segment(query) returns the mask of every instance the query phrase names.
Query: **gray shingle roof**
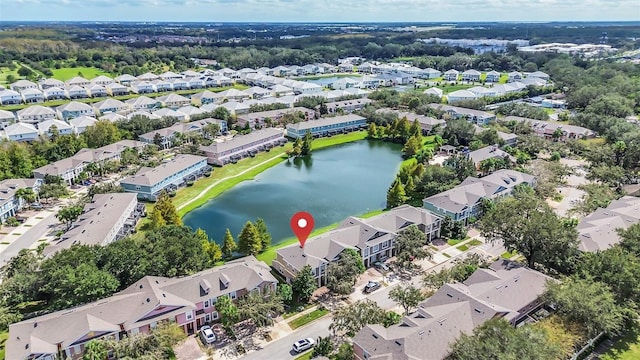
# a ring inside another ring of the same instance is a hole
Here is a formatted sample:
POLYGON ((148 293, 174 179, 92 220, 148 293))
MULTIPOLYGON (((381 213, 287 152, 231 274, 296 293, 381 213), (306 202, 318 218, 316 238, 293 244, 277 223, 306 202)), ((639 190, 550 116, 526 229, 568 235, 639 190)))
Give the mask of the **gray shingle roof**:
POLYGON ((216 154, 241 147, 250 143, 276 135, 281 135, 284 137, 282 129, 272 128, 263 128, 265 129, 257 130, 245 135, 235 135, 232 139, 222 142, 217 142, 205 147, 201 147, 201 150, 216 154))
POLYGON ((501 260, 491 265, 489 269, 479 269, 464 283, 446 284, 428 299, 421 303, 415 312, 403 318, 401 324, 385 328, 380 325, 368 325, 354 337, 354 343, 368 352, 371 359, 404 360, 439 360, 444 358, 450 353, 450 347, 462 333, 469 334, 479 325, 495 317, 502 317, 510 321, 520 315, 519 311, 527 305, 537 300, 544 291, 546 282, 552 279, 546 275, 505 260, 501 260))
POLYGON ((135 175, 121 180, 121 183, 135 185, 152 186, 159 183, 165 179, 193 165, 206 159, 205 157, 188 154, 179 154, 173 159, 154 168, 143 168, 135 175))
POLYGON ((631 226, 640 222, 640 198, 631 196, 625 196, 617 200, 612 201, 606 208, 599 208, 594 212, 581 220, 577 227, 580 250, 592 252, 597 251, 603 251, 613 246, 621 241, 617 231, 619 229, 626 229, 631 226))

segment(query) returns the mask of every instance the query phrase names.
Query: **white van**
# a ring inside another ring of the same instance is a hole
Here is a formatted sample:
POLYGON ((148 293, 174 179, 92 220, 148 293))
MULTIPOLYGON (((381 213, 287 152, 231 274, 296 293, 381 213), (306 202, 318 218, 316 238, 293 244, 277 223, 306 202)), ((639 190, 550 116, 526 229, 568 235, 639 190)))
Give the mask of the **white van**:
POLYGON ((203 343, 206 345, 214 343, 216 339, 215 335, 210 326, 206 325, 200 329, 200 337, 203 343))

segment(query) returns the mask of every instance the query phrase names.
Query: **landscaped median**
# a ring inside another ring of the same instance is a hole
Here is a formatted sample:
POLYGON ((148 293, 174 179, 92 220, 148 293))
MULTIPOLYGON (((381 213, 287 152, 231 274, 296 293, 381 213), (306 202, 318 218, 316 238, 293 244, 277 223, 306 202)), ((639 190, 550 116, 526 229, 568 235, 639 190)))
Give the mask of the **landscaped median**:
POLYGON ((288 325, 294 330, 305 325, 310 323, 324 316, 329 313, 329 310, 323 307, 314 310, 308 313, 303 314, 288 322, 288 325))
MULTIPOLYGON (((285 150, 292 148, 290 142, 283 148, 275 148, 269 152, 259 153, 256 157, 244 159, 235 164, 229 164, 223 167, 216 167, 210 177, 199 180, 193 186, 184 188, 179 190, 173 200, 180 216, 184 215, 235 186, 243 181, 252 179, 257 175, 271 167, 286 160, 285 150)), ((346 134, 335 135, 331 137, 315 139, 313 142, 313 150, 318 150, 324 148, 365 139, 367 135, 365 131, 359 131, 346 134)))

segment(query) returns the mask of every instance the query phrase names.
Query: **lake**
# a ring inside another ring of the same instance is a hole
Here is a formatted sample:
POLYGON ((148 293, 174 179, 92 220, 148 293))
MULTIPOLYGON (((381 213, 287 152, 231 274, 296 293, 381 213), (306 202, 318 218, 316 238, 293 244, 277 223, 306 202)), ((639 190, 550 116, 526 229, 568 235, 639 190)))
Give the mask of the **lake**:
POLYGON ((243 182, 189 213, 183 219, 185 224, 195 229, 199 227, 205 230, 218 244, 222 242, 226 228, 230 228, 235 240, 247 220, 254 221, 258 218, 263 218, 272 236, 272 240, 274 244, 293 236, 289 224, 291 216, 298 211, 307 211, 313 215, 316 229, 341 221, 349 216, 362 214, 369 211, 384 208, 386 204, 386 192, 397 172, 402 161, 400 145, 385 142, 365 140, 315 151, 309 158, 292 159, 279 164, 261 173, 253 180, 243 182))

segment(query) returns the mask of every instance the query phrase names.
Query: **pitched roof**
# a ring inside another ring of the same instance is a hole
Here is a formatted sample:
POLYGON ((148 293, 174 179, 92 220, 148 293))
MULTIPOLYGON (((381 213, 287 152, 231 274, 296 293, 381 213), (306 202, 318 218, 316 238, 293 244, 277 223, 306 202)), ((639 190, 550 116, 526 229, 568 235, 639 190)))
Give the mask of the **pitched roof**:
POLYGON ((424 201, 432 204, 436 207, 453 213, 457 213, 477 203, 483 198, 490 198, 497 193, 501 192, 505 189, 511 189, 517 185, 523 183, 531 183, 535 178, 531 175, 512 170, 500 170, 482 178, 468 177, 459 185, 451 189, 426 198, 424 201))
POLYGON ((142 168, 136 175, 125 178, 120 181, 121 183, 125 184, 149 186, 151 187, 176 174, 206 159, 205 157, 188 154, 179 154, 173 159, 154 168, 142 168))
POLYGON ((269 266, 251 256, 231 261, 223 265, 202 271, 190 276, 175 278, 146 276, 122 291, 104 299, 74 308, 60 311, 12 324, 10 328, 6 346, 6 359, 22 359, 34 354, 57 354, 59 343, 63 349, 71 346, 80 339, 84 339, 89 334, 98 335, 132 329, 147 325, 159 319, 168 319, 188 310, 195 310, 197 303, 209 298, 214 298, 234 292, 245 290, 250 291, 266 283, 274 284, 278 281, 271 275, 269 266), (149 316, 162 305, 166 309, 162 317, 153 317, 149 316), (212 285, 207 293, 201 292, 201 284, 203 280, 212 285), (220 286, 222 277, 229 282, 225 289, 220 286))
POLYGON ((108 235, 115 236, 115 234, 110 234, 115 227, 124 225, 120 223, 123 216, 128 218, 129 214, 124 212, 134 203, 137 203, 137 193, 110 193, 108 194, 100 194, 94 195, 91 201, 85 205, 82 213, 67 232, 60 236, 60 240, 47 247, 46 254, 52 254, 65 248, 68 248, 75 244, 92 245, 103 245, 112 240, 108 235))
POLYGON ((216 154, 235 149, 248 144, 277 135, 285 136, 282 130, 277 128, 264 128, 259 130, 251 132, 245 135, 237 135, 230 139, 222 142, 215 142, 210 145, 205 147, 201 147, 201 150, 216 154))
POLYGON ((329 125, 340 124, 351 121, 355 121, 364 119, 363 117, 355 114, 348 114, 340 116, 332 117, 327 117, 314 120, 301 122, 287 125, 287 129, 294 129, 299 132, 321 126, 325 126, 329 125))
POLYGON ((51 120, 46 120, 41 122, 38 124, 38 128, 41 133, 45 133, 48 132, 51 126, 56 126, 59 131, 64 130, 72 129, 72 126, 70 125, 66 122, 60 120, 54 119, 49 119, 51 120))
POLYGON ((468 156, 473 162, 477 166, 483 161, 492 158, 503 158, 507 157, 513 162, 517 161, 513 156, 501 149, 494 145, 491 145, 469 152, 468 156))
POLYGON ((88 111, 92 111, 92 106, 85 103, 84 103, 76 101, 71 101, 71 102, 61 105, 56 108, 57 111, 61 112, 66 111, 71 112, 88 111))
POLYGON ((580 251, 592 252, 597 251, 603 251, 622 241, 618 234, 618 229, 626 229, 635 224, 640 223, 640 198, 631 196, 625 196, 617 200, 612 201, 606 208, 599 208, 594 212, 582 219, 577 226, 580 251))
POLYGON ((51 108, 40 105, 34 105, 25 108, 17 112, 19 118, 20 117, 21 118, 29 116, 38 116, 47 115, 51 116, 51 115, 55 116, 55 111, 51 108))
POLYGON ((506 260, 499 260, 486 269, 477 269, 465 283, 445 284, 428 299, 421 303, 415 312, 403 318, 401 324, 385 328, 379 325, 368 325, 354 337, 354 342, 370 354, 370 359, 440 360, 448 356, 451 345, 463 334, 470 334, 477 327, 491 318, 500 317, 511 320, 521 315, 520 310, 536 300, 545 292, 546 282, 552 279, 543 274, 506 260))
POLYGON ((347 248, 364 250, 364 248, 395 238, 397 232, 413 224, 418 225, 428 225, 439 221, 440 217, 424 209, 403 205, 371 218, 365 219, 354 217, 349 217, 339 224, 337 228, 333 230, 309 239, 308 239, 303 249, 297 244, 284 247, 277 250, 278 255, 295 269, 299 270, 306 265, 316 268, 322 263, 326 263, 331 261, 347 248))

